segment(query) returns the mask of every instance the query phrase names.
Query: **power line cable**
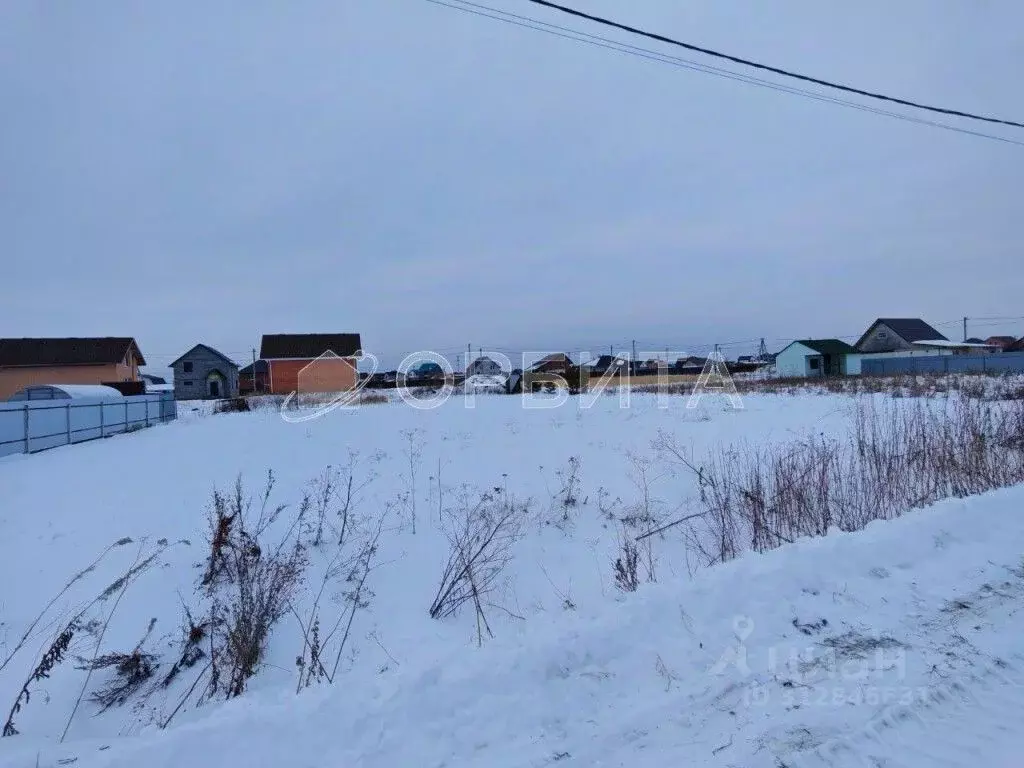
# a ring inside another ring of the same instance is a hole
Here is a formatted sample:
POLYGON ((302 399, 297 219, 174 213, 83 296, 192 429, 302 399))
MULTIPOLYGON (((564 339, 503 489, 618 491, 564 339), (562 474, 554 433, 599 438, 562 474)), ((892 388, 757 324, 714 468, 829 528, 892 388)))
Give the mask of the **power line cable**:
POLYGON ((909 122, 995 141, 1024 146, 1024 142, 996 135, 891 111, 788 85, 701 63, 664 53, 580 31, 497 9, 467 0, 426 0, 433 4, 541 32, 572 41, 586 44, 689 70, 769 89, 781 93, 789 94, 909 122))
POLYGON ((866 97, 941 114, 991 123, 1024 128, 1024 123, 911 101, 814 77, 674 39, 660 34, 650 32, 602 17, 587 13, 546 0, 528 0, 529 2, 610 27, 714 57, 799 80, 866 97))

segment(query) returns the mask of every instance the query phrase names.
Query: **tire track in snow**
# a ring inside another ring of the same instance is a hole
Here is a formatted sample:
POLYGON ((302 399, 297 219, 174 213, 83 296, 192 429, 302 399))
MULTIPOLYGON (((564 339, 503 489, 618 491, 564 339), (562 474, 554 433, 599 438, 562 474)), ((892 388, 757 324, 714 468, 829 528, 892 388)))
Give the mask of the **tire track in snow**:
POLYGON ((780 764, 792 768, 960 768, 981 762, 987 768, 1016 768, 1024 755, 1024 673, 1018 656, 1013 663, 997 661, 949 683, 931 688, 924 700, 910 705, 891 705, 856 733, 830 741, 806 753, 790 755, 780 764))

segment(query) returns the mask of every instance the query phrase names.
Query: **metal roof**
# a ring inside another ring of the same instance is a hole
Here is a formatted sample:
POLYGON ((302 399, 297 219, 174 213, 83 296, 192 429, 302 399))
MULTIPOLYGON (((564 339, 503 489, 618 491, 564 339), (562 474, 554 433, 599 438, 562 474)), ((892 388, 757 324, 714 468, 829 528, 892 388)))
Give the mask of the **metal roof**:
POLYGON ((331 333, 329 334, 271 334, 262 336, 260 358, 267 360, 278 359, 314 359, 326 354, 332 353, 340 357, 355 357, 362 349, 360 335, 356 333, 331 333))
POLYGON ((131 348, 136 352, 139 365, 146 365, 145 361, 134 339, 130 337, 106 337, 84 338, 69 337, 65 338, 12 338, 0 339, 0 366, 48 366, 113 364, 122 363, 131 348))
POLYGON ((920 318, 877 318, 869 327, 856 343, 857 348, 866 339, 878 324, 884 324, 906 342, 911 343, 917 341, 940 340, 948 339, 920 318))
POLYGON ((226 356, 208 345, 200 343, 194 346, 174 361, 170 363, 168 367, 173 367, 179 362, 192 354, 196 350, 201 348, 206 350, 210 353, 232 366, 236 368, 238 367, 236 363, 226 356))
POLYGON ((809 348, 822 355, 829 354, 857 354, 857 350, 852 346, 845 342, 838 339, 802 339, 791 343, 798 343, 809 348))

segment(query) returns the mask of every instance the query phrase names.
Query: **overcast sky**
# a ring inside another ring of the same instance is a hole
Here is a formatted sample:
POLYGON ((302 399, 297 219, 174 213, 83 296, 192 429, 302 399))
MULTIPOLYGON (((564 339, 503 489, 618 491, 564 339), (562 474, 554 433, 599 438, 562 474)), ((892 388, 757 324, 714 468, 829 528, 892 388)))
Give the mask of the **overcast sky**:
MULTIPOLYGON (((936 324, 962 317, 1024 316, 1024 149, 800 98, 588 46, 416 0, 325 0, 321 2, 53 3, 7 0, 0 13, 0 336, 132 335, 156 367, 203 341, 244 363, 263 333, 360 331, 365 347, 395 364, 402 353, 421 349, 602 350, 637 339, 640 349, 699 350, 701 345, 765 337, 774 350, 787 338, 857 335, 877 316, 920 316, 936 324)), ((1023 120, 1024 6, 1017 0, 869 0, 859 2, 696 0, 566 0, 577 7, 704 45, 916 100, 1023 120)), ((602 35, 615 34, 519 0, 480 0, 485 4, 602 35)), ((971 333, 1024 332, 1024 322, 978 324, 971 333)), ((957 124, 1024 140, 1024 130, 957 124)), ((958 324, 939 328, 958 338, 958 324)))

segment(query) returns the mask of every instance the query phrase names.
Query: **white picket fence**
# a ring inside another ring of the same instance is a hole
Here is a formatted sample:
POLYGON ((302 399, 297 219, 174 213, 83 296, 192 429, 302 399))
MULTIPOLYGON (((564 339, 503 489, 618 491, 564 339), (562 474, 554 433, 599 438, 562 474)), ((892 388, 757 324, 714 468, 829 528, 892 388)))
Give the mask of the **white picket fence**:
POLYGON ((30 453, 131 431, 176 419, 176 405, 172 392, 116 398, 97 397, 0 402, 0 456, 18 453, 30 453))

